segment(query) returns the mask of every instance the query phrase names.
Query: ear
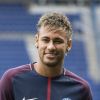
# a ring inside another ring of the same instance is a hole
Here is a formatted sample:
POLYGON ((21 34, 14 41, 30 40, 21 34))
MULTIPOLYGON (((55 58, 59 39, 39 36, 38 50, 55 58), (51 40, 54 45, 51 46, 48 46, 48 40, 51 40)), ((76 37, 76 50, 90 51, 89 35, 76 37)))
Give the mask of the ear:
POLYGON ((71 50, 72 46, 72 40, 70 38, 67 42, 67 45, 66 52, 69 52, 71 50))
POLYGON ((38 34, 36 34, 34 39, 35 41, 35 47, 38 48, 38 38, 39 38, 38 34))

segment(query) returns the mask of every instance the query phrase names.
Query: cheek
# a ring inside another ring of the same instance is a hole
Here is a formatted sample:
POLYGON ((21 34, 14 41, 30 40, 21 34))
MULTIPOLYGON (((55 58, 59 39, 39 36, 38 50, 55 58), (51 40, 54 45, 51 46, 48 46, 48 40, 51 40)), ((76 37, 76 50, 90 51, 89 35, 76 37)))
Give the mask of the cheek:
POLYGON ((65 46, 62 46, 58 48, 58 52, 62 55, 64 55, 66 53, 66 49, 65 46))
POLYGON ((39 48, 41 49, 45 49, 47 47, 45 45, 41 43, 40 45, 39 43, 39 48))
POLYGON ((40 54, 44 52, 45 48, 45 45, 44 45, 40 43, 38 46, 38 50, 40 53, 40 54))
POLYGON ((44 44, 42 42, 38 42, 38 47, 40 48, 44 48, 44 44))
POLYGON ((67 49, 66 45, 63 45, 62 48, 62 49, 65 54, 67 49))

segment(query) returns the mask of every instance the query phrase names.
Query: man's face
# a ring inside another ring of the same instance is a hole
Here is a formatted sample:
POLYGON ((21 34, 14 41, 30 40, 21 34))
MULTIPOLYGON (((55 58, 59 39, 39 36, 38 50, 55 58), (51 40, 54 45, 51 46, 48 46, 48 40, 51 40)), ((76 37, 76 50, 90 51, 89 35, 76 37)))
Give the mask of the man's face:
POLYGON ((39 31, 39 33, 36 37, 36 44, 38 48, 39 58, 40 62, 45 65, 50 66, 54 66, 61 65, 63 64, 64 56, 66 52, 68 46, 67 44, 67 40, 66 33, 58 30, 56 31, 54 30, 50 31, 49 32, 47 28, 41 27, 39 31))

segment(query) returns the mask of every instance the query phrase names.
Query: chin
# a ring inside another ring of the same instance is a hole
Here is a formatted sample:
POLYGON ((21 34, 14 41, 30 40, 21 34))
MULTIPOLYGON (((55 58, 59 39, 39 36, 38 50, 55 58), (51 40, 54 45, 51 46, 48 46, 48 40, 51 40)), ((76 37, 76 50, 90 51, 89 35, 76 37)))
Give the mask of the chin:
POLYGON ((40 59, 43 64, 47 66, 54 67, 59 65, 63 62, 58 62, 61 61, 62 61, 60 57, 60 59, 49 59, 45 58, 43 59, 44 58, 40 59))
POLYGON ((55 62, 44 62, 45 65, 52 67, 59 65, 58 62, 59 61, 55 62))

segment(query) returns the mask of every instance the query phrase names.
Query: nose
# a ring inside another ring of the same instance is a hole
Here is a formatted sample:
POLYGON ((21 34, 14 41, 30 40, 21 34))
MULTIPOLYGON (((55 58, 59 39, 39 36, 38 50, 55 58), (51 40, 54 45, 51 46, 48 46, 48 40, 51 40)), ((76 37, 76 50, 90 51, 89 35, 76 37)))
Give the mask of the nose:
POLYGON ((50 41, 47 47, 49 50, 54 50, 56 48, 53 42, 54 41, 50 41))

